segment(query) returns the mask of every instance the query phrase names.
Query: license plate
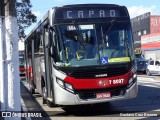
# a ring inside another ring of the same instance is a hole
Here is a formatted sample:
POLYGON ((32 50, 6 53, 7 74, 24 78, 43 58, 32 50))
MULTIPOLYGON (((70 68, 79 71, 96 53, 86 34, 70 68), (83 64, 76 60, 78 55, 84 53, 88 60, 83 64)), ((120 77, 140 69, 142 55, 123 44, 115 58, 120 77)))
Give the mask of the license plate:
POLYGON ((107 93, 97 93, 96 96, 97 99, 108 98, 112 97, 111 96, 111 93, 109 92, 105 92, 107 93))

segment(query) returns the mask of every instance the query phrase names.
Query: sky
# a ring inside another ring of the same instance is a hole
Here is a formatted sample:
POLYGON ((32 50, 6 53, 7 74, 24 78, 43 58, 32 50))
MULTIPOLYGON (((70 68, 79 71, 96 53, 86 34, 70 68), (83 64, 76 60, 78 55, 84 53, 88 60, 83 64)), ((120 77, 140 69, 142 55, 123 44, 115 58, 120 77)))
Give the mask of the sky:
MULTIPOLYGON (((37 22, 41 19, 50 8, 57 6, 57 7, 60 6, 72 4, 83 4, 92 3, 109 4, 114 4, 123 5, 127 7, 129 11, 130 17, 133 18, 137 16, 141 15, 147 12, 151 12, 151 15, 160 15, 160 1, 158 0, 30 0, 31 4, 32 4, 32 8, 31 9, 33 13, 37 16, 37 22)), ((26 34, 26 35, 33 29, 36 24, 32 24, 29 28, 27 28, 25 32, 26 34)))

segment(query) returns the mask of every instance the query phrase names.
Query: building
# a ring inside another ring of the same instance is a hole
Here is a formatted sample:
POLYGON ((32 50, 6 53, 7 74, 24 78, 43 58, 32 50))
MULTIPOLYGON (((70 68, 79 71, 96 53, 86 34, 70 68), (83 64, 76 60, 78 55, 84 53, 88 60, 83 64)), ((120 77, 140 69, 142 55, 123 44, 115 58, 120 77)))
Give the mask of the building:
POLYGON ((141 48, 143 52, 143 56, 144 55, 146 59, 150 59, 150 58, 155 60, 156 59, 160 59, 160 33, 154 33, 156 34, 151 34, 145 35, 141 37, 141 45, 142 43, 141 48))
POLYGON ((131 20, 133 36, 134 41, 134 45, 135 49, 141 49, 142 51, 142 56, 143 54, 146 59, 148 59, 152 58, 153 59, 160 59, 160 15, 151 15, 151 13, 149 12, 142 15, 136 17, 132 19, 131 20))

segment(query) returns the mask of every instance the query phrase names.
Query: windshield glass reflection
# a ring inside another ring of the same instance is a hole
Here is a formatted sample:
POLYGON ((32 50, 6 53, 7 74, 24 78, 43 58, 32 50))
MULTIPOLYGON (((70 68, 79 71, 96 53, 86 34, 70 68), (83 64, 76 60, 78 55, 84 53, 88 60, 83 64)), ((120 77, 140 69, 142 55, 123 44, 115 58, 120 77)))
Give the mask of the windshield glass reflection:
POLYGON ((109 30, 108 27, 110 27, 110 23, 106 24, 101 23, 91 24, 87 24, 57 25, 56 28, 59 34, 59 35, 58 39, 54 41, 57 50, 56 59, 55 61, 57 65, 66 66, 76 66, 95 65, 112 64, 124 62, 130 62, 133 58, 132 49, 132 39, 131 32, 129 24, 115 22, 109 30))

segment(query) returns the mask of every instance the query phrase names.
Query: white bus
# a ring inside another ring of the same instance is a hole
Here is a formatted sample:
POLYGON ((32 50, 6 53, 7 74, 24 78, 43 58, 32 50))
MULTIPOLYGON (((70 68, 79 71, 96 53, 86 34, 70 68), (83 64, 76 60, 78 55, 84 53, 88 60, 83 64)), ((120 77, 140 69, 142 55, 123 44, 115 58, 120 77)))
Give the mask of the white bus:
POLYGON ((46 15, 43 18, 25 39, 25 50, 27 70, 27 76, 30 86, 30 90, 32 93, 36 89, 43 97, 43 103, 47 103, 49 106, 54 105, 66 105, 89 104, 113 101, 116 100, 122 100, 136 97, 137 93, 137 79, 133 46, 133 42, 130 19, 127 8, 124 6, 109 4, 80 4, 76 5, 68 5, 60 7, 55 7, 48 11, 46 15))

